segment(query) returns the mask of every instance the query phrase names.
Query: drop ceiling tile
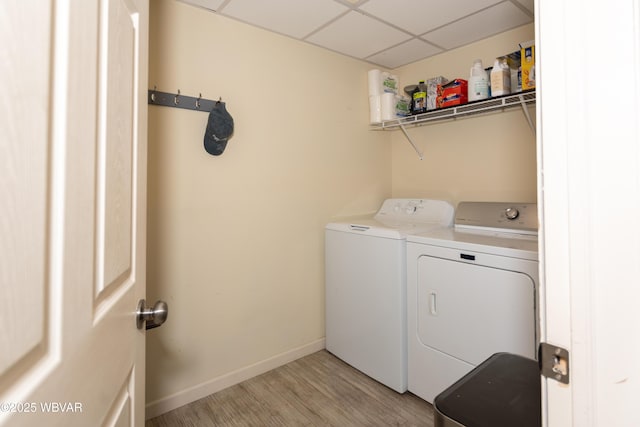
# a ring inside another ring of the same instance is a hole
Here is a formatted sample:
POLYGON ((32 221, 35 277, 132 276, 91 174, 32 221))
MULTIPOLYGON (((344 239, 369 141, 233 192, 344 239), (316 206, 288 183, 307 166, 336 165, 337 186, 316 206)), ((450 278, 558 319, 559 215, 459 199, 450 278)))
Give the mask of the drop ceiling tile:
POLYGON ((201 7, 211 10, 216 11, 219 7, 224 1, 225 0, 181 0, 185 3, 186 3, 201 7))
POLYGON ((416 0, 370 0, 362 5, 360 9, 389 23, 399 27, 415 35, 421 34, 461 18, 498 3, 502 0, 416 0))
POLYGON ((311 33, 327 22, 350 9, 332 0, 301 1, 297 0, 232 0, 221 10, 222 14, 262 28, 297 38, 301 38, 311 33))
POLYGON ((414 39, 391 48, 367 58, 367 61, 374 63, 387 68, 392 69, 432 56, 441 52, 442 50, 419 39, 414 39))
POLYGON ((367 1, 369 0, 335 0, 350 6, 357 6, 357 5, 367 1))
POLYGON ((325 48, 361 59, 400 43, 411 38, 411 36, 377 20, 356 11, 352 11, 305 39, 305 40, 325 48))
POLYGON ((423 35, 422 38, 434 44, 442 47, 446 49, 451 49, 465 45, 533 21, 533 18, 514 5, 510 2, 504 2, 478 13, 445 26, 423 35))
POLYGON ((533 14, 535 9, 534 4, 534 0, 515 0, 527 9, 533 14))

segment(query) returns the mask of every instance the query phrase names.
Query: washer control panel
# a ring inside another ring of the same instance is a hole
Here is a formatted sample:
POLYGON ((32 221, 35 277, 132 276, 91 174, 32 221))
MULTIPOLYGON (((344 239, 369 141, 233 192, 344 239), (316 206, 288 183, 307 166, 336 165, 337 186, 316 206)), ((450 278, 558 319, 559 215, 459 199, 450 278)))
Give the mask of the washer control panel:
POLYGON ((454 209, 452 205, 446 201, 429 199, 386 199, 374 218, 385 223, 390 221, 399 222, 426 223, 433 223, 448 226, 452 224, 454 209))
POLYGON ((460 202, 456 210, 454 223, 456 229, 473 229, 517 233, 520 234, 537 234, 538 230, 537 207, 536 203, 481 202, 460 202))

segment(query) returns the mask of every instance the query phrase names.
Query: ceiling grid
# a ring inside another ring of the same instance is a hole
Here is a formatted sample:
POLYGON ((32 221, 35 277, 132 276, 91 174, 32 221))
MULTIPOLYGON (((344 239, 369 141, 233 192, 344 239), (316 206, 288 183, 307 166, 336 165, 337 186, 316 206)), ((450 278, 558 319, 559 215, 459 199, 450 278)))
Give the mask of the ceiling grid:
POLYGON ((183 2, 207 9, 217 14, 355 58, 383 68, 392 69, 445 52, 532 22, 534 18, 534 0, 305 0, 180 0, 183 2))

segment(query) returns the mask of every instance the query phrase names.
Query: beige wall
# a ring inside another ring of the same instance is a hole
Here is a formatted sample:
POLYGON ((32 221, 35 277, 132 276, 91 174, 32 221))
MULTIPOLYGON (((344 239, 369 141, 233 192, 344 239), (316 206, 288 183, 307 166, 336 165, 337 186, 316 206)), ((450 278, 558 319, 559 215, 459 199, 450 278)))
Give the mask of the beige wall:
POLYGON ((212 157, 203 150, 203 138, 207 117, 206 113, 155 106, 149 107, 149 205, 148 300, 165 299, 171 308, 167 324, 148 333, 147 402, 158 402, 256 363, 324 339, 324 225, 333 217, 374 211, 383 199, 391 196, 391 149, 387 134, 368 131, 367 71, 370 65, 246 25, 173 0, 153 0, 150 13, 150 86, 160 90, 213 99, 222 98, 235 121, 235 133, 222 156, 212 157))
MULTIPOLYGON (((535 200, 535 140, 520 111, 408 130, 426 154, 421 162, 401 132, 373 132, 368 129, 367 71, 373 66, 243 24, 173 0, 151 1, 149 85, 159 90, 215 99, 222 97, 235 121, 235 133, 221 157, 209 156, 202 147, 207 113, 154 106, 149 107, 149 185, 148 300, 165 299, 171 306, 168 323, 148 333, 147 402, 157 412, 198 396, 204 391, 232 382, 238 372, 255 372, 262 363, 316 344, 324 338, 324 225, 334 217, 374 211, 385 197, 433 197, 451 200, 535 200)), ((395 70, 403 85, 435 75, 467 78, 472 61, 479 56, 488 66, 491 58, 514 49, 519 41, 533 39, 533 26, 527 26, 465 48, 395 70)))
MULTIPOLYGON (((412 128, 407 131, 421 151, 425 153, 422 161, 400 131, 395 131, 391 134, 392 144, 392 192, 394 197, 418 197, 447 199, 456 204, 461 200, 476 201, 513 201, 536 202, 536 147, 535 138, 521 109, 498 113, 412 128)), ((485 67, 492 66, 495 57, 517 50, 518 42, 534 39, 534 26, 531 24, 455 50, 395 70, 401 81, 402 86, 435 76, 441 75, 451 79, 458 78, 469 79, 469 71, 474 59, 481 59, 485 67)), ((530 107, 529 112, 535 121, 535 108, 530 107)))

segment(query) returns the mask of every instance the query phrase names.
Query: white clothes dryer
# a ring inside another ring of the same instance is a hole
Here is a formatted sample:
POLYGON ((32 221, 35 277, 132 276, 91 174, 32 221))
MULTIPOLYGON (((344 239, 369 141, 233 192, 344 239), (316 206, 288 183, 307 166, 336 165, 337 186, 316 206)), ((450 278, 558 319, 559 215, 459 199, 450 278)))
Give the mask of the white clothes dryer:
POLYGON ((452 226, 454 207, 446 201, 419 199, 386 199, 376 214, 327 224, 325 232, 326 314, 326 349, 336 356, 372 378, 400 393, 407 391, 406 258, 406 237, 408 233, 417 233, 435 227, 452 226))
POLYGON ((495 353, 508 352, 535 359, 538 344, 536 298, 538 280, 537 207, 532 203, 523 204, 479 202, 461 202, 456 209, 454 228, 433 229, 407 236, 408 366, 408 390, 429 402, 448 387, 495 353))

